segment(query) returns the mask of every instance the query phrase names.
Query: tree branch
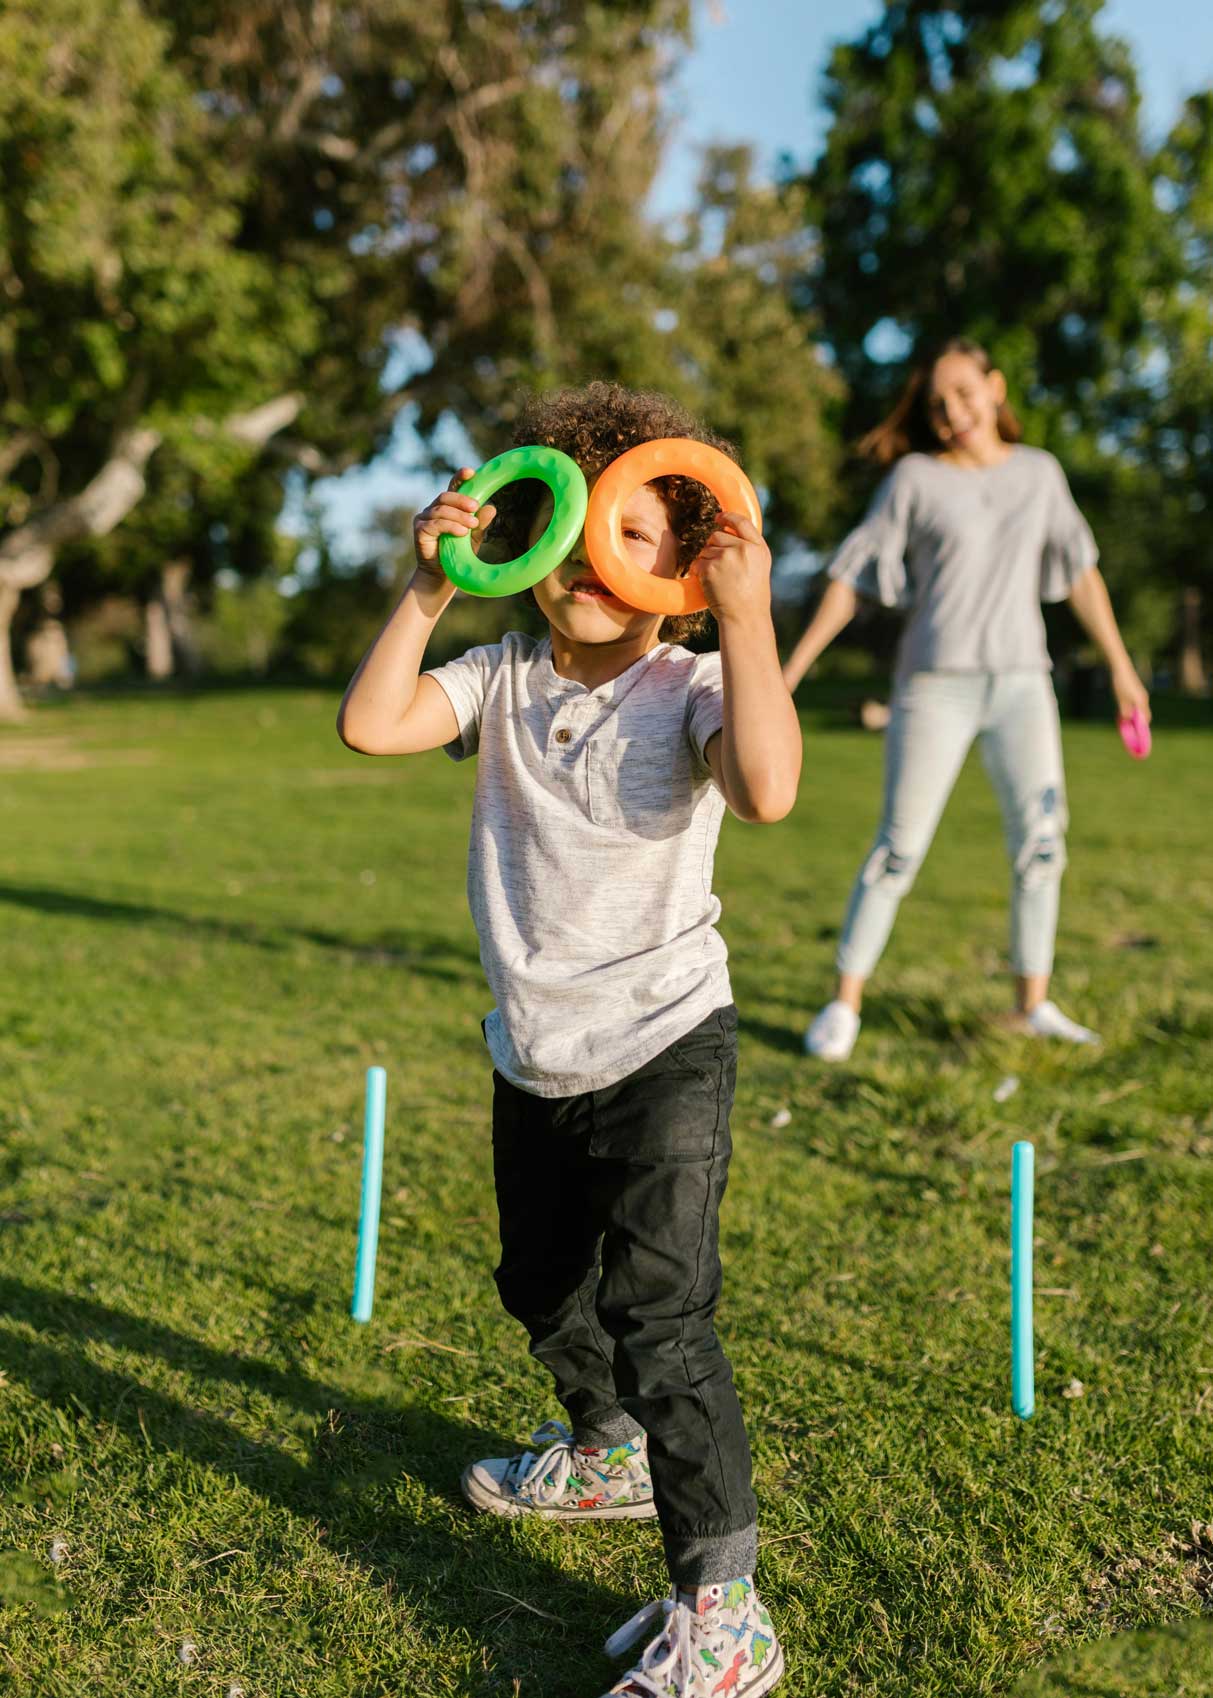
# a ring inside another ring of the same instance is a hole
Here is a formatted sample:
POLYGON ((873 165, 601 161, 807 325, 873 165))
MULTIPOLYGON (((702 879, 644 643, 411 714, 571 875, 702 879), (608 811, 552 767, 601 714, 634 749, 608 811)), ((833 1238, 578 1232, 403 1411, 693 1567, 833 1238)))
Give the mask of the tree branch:
POLYGON ((263 447, 270 438, 294 422, 303 408, 305 398, 300 392, 290 392, 274 398, 247 412, 230 416, 221 428, 226 433, 242 443, 255 447, 263 447))
MULTIPOLYGON (((118 435, 111 458, 77 494, 53 503, 0 539, 0 583, 19 591, 35 586, 50 576, 58 550, 67 543, 110 533, 127 515, 145 494, 145 469, 150 458, 162 441, 161 433, 148 427, 136 427, 118 435)), ((219 429, 249 447, 260 448, 299 416, 305 401, 302 394, 291 391, 246 412, 232 415, 218 427, 199 420, 199 428, 219 429)))
POLYGON ((146 487, 144 473, 147 461, 161 442, 161 434, 147 427, 126 432, 118 439, 110 459, 80 492, 66 500, 55 502, 0 540, 0 582, 19 590, 32 587, 49 577, 59 547, 88 536, 102 537, 115 527, 141 498, 146 487))

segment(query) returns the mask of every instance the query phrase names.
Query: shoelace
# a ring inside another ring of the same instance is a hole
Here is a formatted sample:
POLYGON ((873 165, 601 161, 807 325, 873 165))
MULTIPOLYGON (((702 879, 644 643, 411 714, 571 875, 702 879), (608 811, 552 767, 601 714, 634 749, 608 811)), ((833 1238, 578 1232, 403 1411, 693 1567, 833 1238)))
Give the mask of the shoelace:
POLYGON ((618 1656, 630 1648, 661 1615, 665 1617, 661 1630, 644 1649, 637 1664, 627 1675, 627 1682, 637 1693, 664 1698, 671 1680, 677 1691, 688 1690, 695 1671, 692 1656, 692 1630, 698 1624, 694 1612, 674 1594, 648 1604, 607 1639, 604 1648, 609 1656, 618 1656))
POLYGON ((512 1460, 508 1476, 516 1492, 525 1493, 531 1501, 541 1504, 555 1502, 562 1496, 571 1473, 574 1442, 570 1429, 559 1421, 552 1420, 544 1423, 532 1433, 531 1441, 536 1447, 552 1440, 538 1455, 529 1450, 512 1460))

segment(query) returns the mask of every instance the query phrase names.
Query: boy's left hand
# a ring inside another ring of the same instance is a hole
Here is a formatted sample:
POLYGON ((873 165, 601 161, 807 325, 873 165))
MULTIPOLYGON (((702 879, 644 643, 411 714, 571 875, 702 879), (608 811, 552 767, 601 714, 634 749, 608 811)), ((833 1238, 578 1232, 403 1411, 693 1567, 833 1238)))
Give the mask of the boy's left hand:
POLYGON ((699 579, 709 606, 717 620, 770 613, 771 553, 759 530, 743 514, 723 511, 717 515, 716 528, 691 567, 691 572, 699 579))

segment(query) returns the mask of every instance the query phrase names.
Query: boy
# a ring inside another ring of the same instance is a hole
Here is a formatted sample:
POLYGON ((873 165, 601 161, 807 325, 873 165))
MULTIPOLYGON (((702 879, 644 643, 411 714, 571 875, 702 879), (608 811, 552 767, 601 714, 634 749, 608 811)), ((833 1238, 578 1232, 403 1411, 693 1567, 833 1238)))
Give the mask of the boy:
MULTIPOLYGON (((495 1277, 505 1308, 527 1327, 532 1354, 550 1369, 571 1424, 541 1427, 538 1453, 473 1462, 462 1479, 468 1501, 489 1513, 577 1519, 659 1516, 672 1583, 670 1598, 645 1610, 607 1645, 622 1650, 665 1610, 665 1624, 611 1693, 636 1698, 759 1698, 781 1677, 783 1653, 753 1587, 757 1534, 748 1445, 731 1372, 712 1325, 720 1288, 718 1215, 731 1149, 728 1121, 735 1081, 737 1031, 710 872, 725 805, 746 821, 778 821, 794 804, 802 751, 798 722, 782 677, 770 615, 770 555, 757 530, 684 477, 640 488, 624 510, 624 538, 636 564, 663 577, 694 569, 719 627, 720 654, 694 655, 676 642, 706 616, 664 620, 618 601, 595 575, 582 540, 533 593, 550 629, 542 642, 517 633, 418 677, 427 638, 455 591, 438 565, 438 537, 482 533, 496 515, 495 541, 516 555, 546 527, 551 497, 532 481, 506 486, 493 509, 458 493, 467 468, 414 521, 418 572, 345 693, 337 728, 351 749, 401 755, 443 746, 456 760, 479 752, 467 888, 495 1007, 484 1025, 494 1071, 493 1146, 503 1259, 495 1277)), ((728 449, 667 398, 599 383, 535 399, 517 420, 515 442, 553 445, 577 459, 590 482, 624 450, 653 438, 690 435, 728 449)))

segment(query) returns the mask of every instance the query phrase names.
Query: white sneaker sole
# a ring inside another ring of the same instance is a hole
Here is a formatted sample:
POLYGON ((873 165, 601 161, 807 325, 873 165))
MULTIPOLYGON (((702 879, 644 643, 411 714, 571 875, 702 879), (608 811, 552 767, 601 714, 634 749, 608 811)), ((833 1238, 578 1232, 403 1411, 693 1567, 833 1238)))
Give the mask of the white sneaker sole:
POLYGON ((804 1052, 815 1059, 831 1063, 845 1062, 851 1058, 857 1037, 844 1045, 822 1045, 816 1048, 810 1041, 809 1034, 806 1032, 803 1042, 804 1052))
MULTIPOLYGON (((752 1680, 734 1689, 733 1698, 759 1698, 772 1690, 782 1677, 785 1671, 782 1649, 777 1643, 769 1662, 756 1671, 752 1680)), ((604 1698, 611 1698, 611 1694, 607 1693, 604 1698)))
MULTIPOLYGON (((474 1476, 472 1463, 461 1476, 461 1489, 466 1499, 478 1510, 508 1518, 527 1516, 564 1521, 576 1521, 590 1519, 643 1519, 655 1517, 658 1511, 653 1500, 637 1503, 612 1504, 584 1509, 556 1506, 535 1505, 487 1488, 474 1476)), ((766 1691, 766 1687, 756 1688, 755 1693, 766 1691)))
POLYGON ((770 1661, 759 1669, 754 1680, 736 1689, 735 1698, 757 1698, 773 1689, 785 1672, 782 1647, 776 1643, 770 1661))

